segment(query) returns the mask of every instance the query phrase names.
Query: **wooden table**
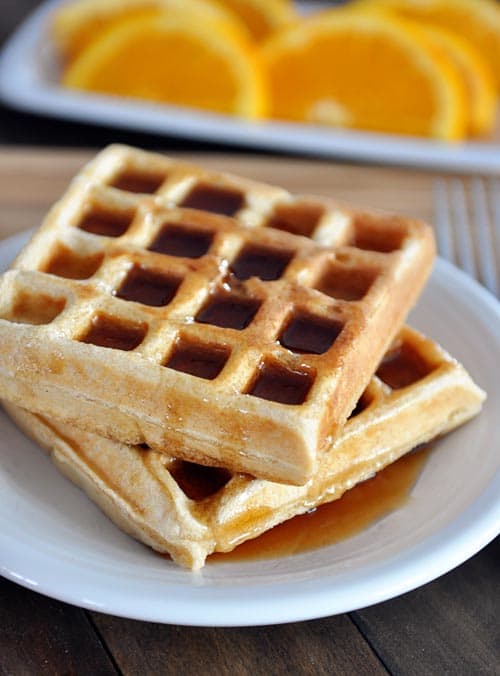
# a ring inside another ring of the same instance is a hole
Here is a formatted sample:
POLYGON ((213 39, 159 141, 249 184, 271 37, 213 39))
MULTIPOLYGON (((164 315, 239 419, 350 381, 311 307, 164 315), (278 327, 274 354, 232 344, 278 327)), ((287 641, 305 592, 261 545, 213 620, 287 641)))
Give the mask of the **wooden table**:
MULTIPOLYGON (((499 674, 500 654, 498 613, 500 597, 499 538, 467 563, 428 585, 390 601, 363 610, 319 620, 271 627, 241 628, 189 628, 128 620, 79 609, 44 597, 0 578, 0 674, 24 675, 55 674, 201 674, 294 674, 329 675, 396 674, 425 676, 499 674)), ((329 194, 347 201, 401 211, 429 219, 432 211, 430 174, 388 169, 373 169, 319 162, 236 155, 190 155, 187 159, 202 160, 205 165, 230 170, 267 181, 276 181, 292 190, 329 194)), ((88 151, 15 149, 0 148, 0 239, 37 224, 49 205, 60 195, 69 178, 90 155, 88 151)))

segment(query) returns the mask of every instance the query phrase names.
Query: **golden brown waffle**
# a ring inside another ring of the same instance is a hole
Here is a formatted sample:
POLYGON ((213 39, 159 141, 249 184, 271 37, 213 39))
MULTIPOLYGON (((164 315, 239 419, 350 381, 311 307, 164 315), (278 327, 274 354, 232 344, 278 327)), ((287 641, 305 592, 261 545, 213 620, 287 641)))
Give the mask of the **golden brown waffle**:
POLYGON ((304 483, 315 470, 317 455, 339 431, 426 280, 435 251, 430 227, 416 221, 348 210, 328 201, 292 197, 286 191, 225 175, 214 174, 152 154, 115 146, 104 151, 82 171, 0 284, 0 391, 3 398, 30 410, 128 444, 146 443, 159 452, 175 447, 178 457, 288 483, 304 483))
POLYGON ((215 551, 227 552, 244 541, 255 537, 279 523, 319 505, 339 498, 344 492, 394 461, 412 448, 456 427, 475 415, 481 407, 485 395, 472 381, 464 369, 437 345, 406 327, 382 362, 330 452, 322 455, 317 473, 304 487, 288 486, 190 463, 139 447, 129 447, 25 411, 8 404, 6 409, 22 428, 51 454, 56 465, 92 498, 115 523, 128 533, 159 551, 169 553, 176 562, 185 567, 196 569, 202 566, 207 555, 215 551))

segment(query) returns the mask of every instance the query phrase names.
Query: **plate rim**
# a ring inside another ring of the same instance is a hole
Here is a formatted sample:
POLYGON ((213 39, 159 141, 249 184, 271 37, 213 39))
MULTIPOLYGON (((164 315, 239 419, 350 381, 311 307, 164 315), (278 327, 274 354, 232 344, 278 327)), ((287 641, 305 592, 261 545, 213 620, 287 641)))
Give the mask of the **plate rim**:
POLYGON ((21 24, 8 39, 0 53, 0 100, 12 107, 26 111, 75 121, 131 130, 228 145, 235 144, 248 148, 293 153, 312 154, 319 157, 397 165, 430 169, 444 169, 450 172, 476 171, 493 175, 500 171, 500 140, 488 144, 472 141, 460 143, 447 143, 407 136, 323 128, 304 124, 281 122, 244 122, 231 117, 160 104, 142 103, 124 99, 68 91, 32 76, 35 69, 33 55, 47 16, 63 0, 45 0, 21 24))
MULTIPOLYGON (((500 469, 490 480, 480 495, 446 526, 410 547, 372 565, 368 578, 360 581, 346 592, 332 587, 336 597, 332 599, 332 590, 318 584, 318 580, 306 580, 301 584, 291 580, 268 582, 256 596, 257 585, 237 586, 239 593, 228 593, 216 584, 203 585, 203 574, 187 572, 185 586, 167 580, 165 587, 173 594, 173 603, 165 605, 165 598, 161 595, 146 607, 126 597, 122 590, 113 590, 105 601, 93 599, 87 592, 92 583, 90 577, 82 591, 72 585, 79 569, 78 563, 73 564, 69 581, 62 589, 54 582, 54 571, 64 574, 65 561, 55 561, 51 553, 37 552, 37 573, 34 577, 29 562, 30 545, 26 542, 16 542, 17 550, 6 556, 10 535, 0 534, 0 548, 4 553, 0 573, 12 581, 49 597, 95 611, 133 619, 189 626, 258 626, 308 620, 352 611, 378 603, 413 590, 456 567, 472 556, 494 539, 500 530, 500 469), (273 590, 268 599, 266 592, 270 586, 273 590), (395 580, 391 568, 398 571, 395 580), (216 604, 218 594, 223 598, 216 604), (247 611, 241 610, 246 603, 247 611)), ((436 267, 437 284, 443 275, 460 288, 464 286, 496 317, 500 318, 500 303, 483 287, 448 262, 438 259, 436 267)), ((0 241, 0 259, 14 254, 31 232, 25 231, 0 241)), ((328 584, 329 575, 322 579, 328 584)))

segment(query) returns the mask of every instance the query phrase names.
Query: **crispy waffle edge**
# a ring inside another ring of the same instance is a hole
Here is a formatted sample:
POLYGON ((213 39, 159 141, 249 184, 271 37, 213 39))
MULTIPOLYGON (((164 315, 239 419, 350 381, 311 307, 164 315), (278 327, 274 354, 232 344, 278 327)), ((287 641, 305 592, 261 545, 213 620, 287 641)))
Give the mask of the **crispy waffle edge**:
POLYGON ((169 470, 171 460, 163 454, 137 447, 129 447, 42 417, 7 403, 3 405, 13 420, 32 438, 50 453, 57 467, 75 483, 123 530, 157 551, 169 554, 181 566, 195 570, 202 567, 207 556, 214 551, 229 551, 242 542, 255 537, 281 522, 327 502, 340 498, 345 491, 376 473, 415 447, 447 432, 466 422, 480 411, 485 395, 473 382, 463 367, 435 343, 409 328, 403 328, 399 342, 413 349, 429 368, 414 382, 392 390, 378 375, 372 378, 364 394, 364 408, 348 421, 340 437, 322 457, 318 472, 303 487, 287 486, 239 474, 234 475, 214 494, 197 501, 187 497, 169 470))
MULTIPOLYGON (((302 484, 314 473, 318 455, 338 433, 381 356, 416 299, 428 275, 435 250, 430 228, 409 219, 394 220, 391 227, 407 228, 412 244, 395 253, 355 254, 382 265, 391 257, 384 284, 375 282, 365 298, 355 302, 339 301, 334 304, 340 317, 350 311, 352 334, 357 336, 355 355, 349 349, 349 335, 340 335, 338 363, 343 377, 333 377, 315 399, 298 406, 286 406, 240 393, 249 384, 243 381, 224 390, 224 368, 220 377, 222 384, 212 397, 208 385, 178 372, 170 376, 171 387, 165 389, 164 368, 152 370, 150 380, 133 375, 158 363, 158 349, 149 341, 146 355, 133 349, 126 361, 118 354, 102 354, 102 348, 80 342, 71 332, 78 329, 86 308, 90 314, 93 289, 90 283, 63 279, 40 271, 39 249, 51 241, 53 224, 77 217, 79 199, 90 200, 117 171, 134 165, 154 180, 164 169, 173 171, 154 195, 137 195, 112 187, 104 190, 111 209, 166 209, 190 200, 197 183, 210 182, 226 192, 245 191, 245 203, 235 216, 249 236, 286 243, 288 234, 275 229, 276 217, 268 210, 272 207, 279 213, 306 198, 295 198, 285 191, 231 176, 203 170, 153 154, 115 145, 100 154, 75 177, 65 197, 51 210, 45 224, 16 260, 15 269, 4 277, 5 297, 10 288, 16 295, 43 282, 48 292, 68 305, 53 319, 62 332, 49 338, 51 325, 32 328, 0 321, 5 354, 0 370, 3 398, 41 414, 126 443, 146 443, 160 452, 175 444, 179 455, 191 461, 215 465, 222 464, 234 471, 247 471, 271 480, 302 484), (368 322, 376 323, 378 329, 370 333, 363 330, 368 322), (157 398, 160 389, 166 394, 151 407, 152 391, 157 398), (71 314, 71 304, 76 294, 79 300, 78 309, 71 314), (244 409, 246 414, 240 419, 236 413, 244 409), (145 416, 141 416, 142 407, 149 407, 145 416), (241 434, 242 425, 246 425, 248 434, 241 434), (86 383, 84 393, 76 389, 86 383), (163 385, 155 389, 155 381, 163 385)), ((313 198, 326 211, 315 231, 306 238, 301 233, 292 235, 302 248, 331 246, 338 230, 353 228, 364 237, 369 236, 380 216, 339 207, 329 200, 313 198), (331 223, 335 220, 341 224, 336 232, 331 223)), ((99 256, 99 237, 79 232, 89 257, 99 256)), ((137 327, 147 315, 133 302, 123 311, 137 327)), ((109 313, 122 302, 113 296, 101 301, 109 313)), ((297 355, 286 355, 291 371, 301 362, 297 355)), ((331 301, 314 290, 315 307, 331 301)), ((256 351, 252 368, 257 372, 258 356, 256 351)), ((300 274, 313 275, 306 265, 300 274)), ((336 373, 336 367, 328 363, 329 373, 336 373)), ((212 325, 207 331, 218 335, 212 325)), ((194 330, 186 325, 181 331, 194 330)))

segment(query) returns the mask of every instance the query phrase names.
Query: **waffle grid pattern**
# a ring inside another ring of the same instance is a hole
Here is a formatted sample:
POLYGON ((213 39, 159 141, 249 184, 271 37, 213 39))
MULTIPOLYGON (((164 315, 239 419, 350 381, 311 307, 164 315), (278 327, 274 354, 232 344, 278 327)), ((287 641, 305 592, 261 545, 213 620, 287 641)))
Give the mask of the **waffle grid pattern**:
POLYGON ((194 465, 141 447, 127 447, 66 426, 50 423, 39 417, 9 406, 8 411, 36 440, 52 452, 53 459, 62 471, 84 488, 114 521, 128 532, 160 552, 169 552, 178 564, 191 568, 199 568, 212 551, 229 551, 242 542, 258 535, 285 520, 327 502, 340 498, 343 493, 383 468, 414 447, 457 426, 477 413, 484 397, 461 366, 434 343, 409 328, 404 328, 369 383, 356 408, 330 452, 323 455, 316 475, 303 487, 287 486, 228 472, 224 469, 194 465))
MULTIPOLYGON (((242 394, 266 399, 266 410, 276 410, 278 423, 296 427, 298 417, 303 421, 303 437, 309 437, 309 456, 325 443, 334 426, 343 422, 423 282, 433 252, 428 228, 417 222, 350 211, 325 201, 293 197, 283 190, 201 170, 156 155, 122 147, 110 147, 82 171, 15 265, 18 271, 7 273, 0 316, 9 321, 39 324, 40 340, 51 335, 137 353, 155 382, 154 365, 181 372, 187 388, 194 378, 201 403, 230 392, 243 419, 249 401, 242 394), (373 361, 356 370, 356 356, 366 359, 370 350, 373 361)), ((255 472, 257 468, 232 458, 227 466, 255 472)), ((241 421, 233 430, 244 437, 241 421)))
MULTIPOLYGON (((29 295, 29 288, 37 288, 33 306, 39 293, 52 297, 55 308, 59 297, 65 299, 64 313, 52 319, 52 330, 67 332, 71 339, 127 350, 135 350, 145 358, 168 366, 170 352, 184 343, 200 347, 199 363, 204 351, 224 352, 232 358, 218 378, 217 387, 245 391, 261 364, 270 359, 292 373, 328 372, 336 368, 338 360, 334 344, 343 330, 348 340, 355 340, 355 331, 350 331, 351 322, 359 324, 362 318, 355 303, 339 301, 302 285, 300 281, 334 261, 335 254, 290 236, 268 230, 248 230, 222 218, 192 211, 157 208, 154 213, 149 209, 135 221, 128 234, 110 242, 99 241, 103 249, 94 248, 81 265, 72 266, 71 258, 58 242, 48 249, 48 261, 40 266, 49 272, 75 276, 91 260, 101 260, 100 266, 85 283, 66 279, 60 284, 35 272, 24 271, 18 280, 26 279, 25 293, 29 295), (290 246, 290 239, 295 246, 293 257, 281 279, 266 281, 253 277, 240 282, 231 271, 231 262, 242 258, 240 252, 256 246, 263 251, 282 252, 284 246, 290 246), (193 223, 199 232, 206 232, 213 240, 209 251, 200 258, 177 257, 147 250, 171 224, 176 228, 185 226, 185 232, 192 232, 193 223), (157 290, 172 298, 159 308, 149 305, 151 295, 157 290), (142 293, 147 302, 133 302, 142 293), (245 340, 241 339, 240 331, 245 331, 245 340)), ((72 245, 74 251, 86 251, 78 233, 72 245)), ((382 259, 379 263, 380 275, 387 263, 382 259)))

